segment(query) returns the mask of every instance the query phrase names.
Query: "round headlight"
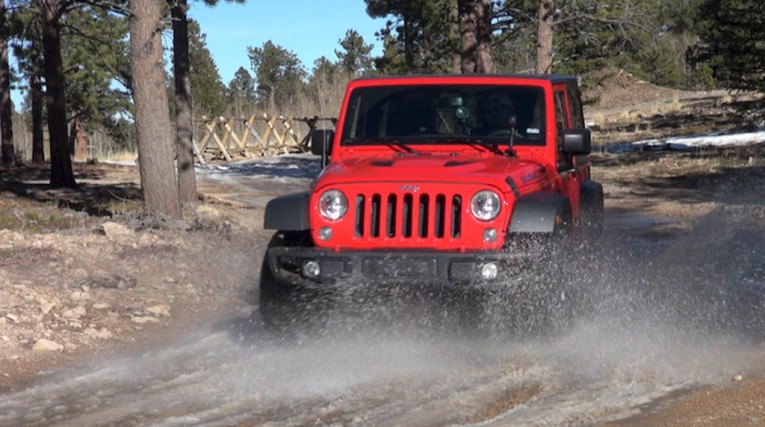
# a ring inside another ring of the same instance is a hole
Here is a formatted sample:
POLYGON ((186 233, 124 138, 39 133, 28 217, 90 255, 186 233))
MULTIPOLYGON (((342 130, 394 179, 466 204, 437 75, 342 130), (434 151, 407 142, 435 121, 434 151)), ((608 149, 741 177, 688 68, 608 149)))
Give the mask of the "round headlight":
POLYGON ((500 211, 500 199, 496 192, 485 190, 479 192, 474 195, 471 201, 471 213, 478 219, 484 221, 492 220, 497 217, 500 211))
POLYGON ((348 207, 347 199, 343 193, 337 190, 329 190, 322 194, 319 199, 319 213, 325 218, 329 220, 339 220, 347 213, 348 207))

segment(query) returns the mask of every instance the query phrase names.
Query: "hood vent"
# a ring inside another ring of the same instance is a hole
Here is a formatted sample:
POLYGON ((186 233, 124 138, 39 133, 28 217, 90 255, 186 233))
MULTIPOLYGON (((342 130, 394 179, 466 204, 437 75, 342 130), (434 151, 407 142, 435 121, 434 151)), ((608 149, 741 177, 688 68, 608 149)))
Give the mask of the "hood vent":
POLYGON ((375 160, 369 163, 373 166, 384 167, 389 167, 393 166, 393 161, 391 160, 375 160))
POLYGON ((469 161, 449 160, 451 161, 447 161, 444 165, 446 167, 454 167, 467 165, 475 163, 474 161, 469 161))

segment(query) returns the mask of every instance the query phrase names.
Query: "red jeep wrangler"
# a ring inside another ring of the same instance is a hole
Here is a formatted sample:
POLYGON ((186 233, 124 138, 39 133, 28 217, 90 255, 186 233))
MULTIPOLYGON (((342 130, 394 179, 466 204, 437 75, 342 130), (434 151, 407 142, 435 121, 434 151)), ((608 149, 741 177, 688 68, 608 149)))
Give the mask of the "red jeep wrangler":
MULTIPOLYGON (((302 311, 296 307, 310 292, 322 292, 346 284, 413 283, 455 288, 482 287, 517 289, 513 279, 534 270, 531 265, 542 265, 547 271, 563 265, 562 260, 575 251, 586 250, 586 238, 596 236, 602 231, 603 186, 590 179, 591 136, 585 126, 576 78, 568 76, 526 76, 464 75, 456 76, 415 76, 359 79, 348 84, 336 131, 316 130, 312 137, 312 153, 322 155, 326 166, 307 192, 274 198, 266 207, 264 227, 277 231, 267 250, 261 271, 261 314, 267 327, 291 321, 287 317, 302 311)), ((554 279, 544 298, 566 300, 573 289, 554 279)), ((538 288, 514 294, 520 308, 523 298, 541 298, 538 288)))

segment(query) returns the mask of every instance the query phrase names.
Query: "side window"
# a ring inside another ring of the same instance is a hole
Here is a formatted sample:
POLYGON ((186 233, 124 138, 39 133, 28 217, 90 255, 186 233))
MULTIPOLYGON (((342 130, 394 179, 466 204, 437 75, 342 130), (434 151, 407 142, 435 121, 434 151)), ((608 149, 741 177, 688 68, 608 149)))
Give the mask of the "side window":
POLYGON ((564 92, 560 91, 556 91, 554 94, 555 110, 555 119, 557 134, 557 138, 558 150, 561 151, 563 140, 563 132, 567 127, 566 118, 565 101, 565 97, 564 92))
POLYGON ((570 104, 572 127, 577 128, 585 128, 584 117, 582 109, 581 98, 580 90, 576 86, 570 85, 566 88, 568 88, 568 97, 570 104))

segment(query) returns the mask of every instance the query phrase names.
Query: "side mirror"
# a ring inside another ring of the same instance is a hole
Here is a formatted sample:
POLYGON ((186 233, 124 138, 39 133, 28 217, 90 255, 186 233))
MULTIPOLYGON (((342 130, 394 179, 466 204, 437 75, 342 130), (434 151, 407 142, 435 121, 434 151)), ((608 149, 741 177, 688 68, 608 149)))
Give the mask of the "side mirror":
POLYGON ((564 131, 563 138, 563 145, 562 149, 564 154, 579 155, 591 154, 591 133, 589 129, 568 129, 564 131))
POLYGON ((313 155, 328 156, 331 152, 331 148, 332 142, 334 138, 334 130, 326 129, 317 129, 312 132, 311 137, 311 151, 313 155))

